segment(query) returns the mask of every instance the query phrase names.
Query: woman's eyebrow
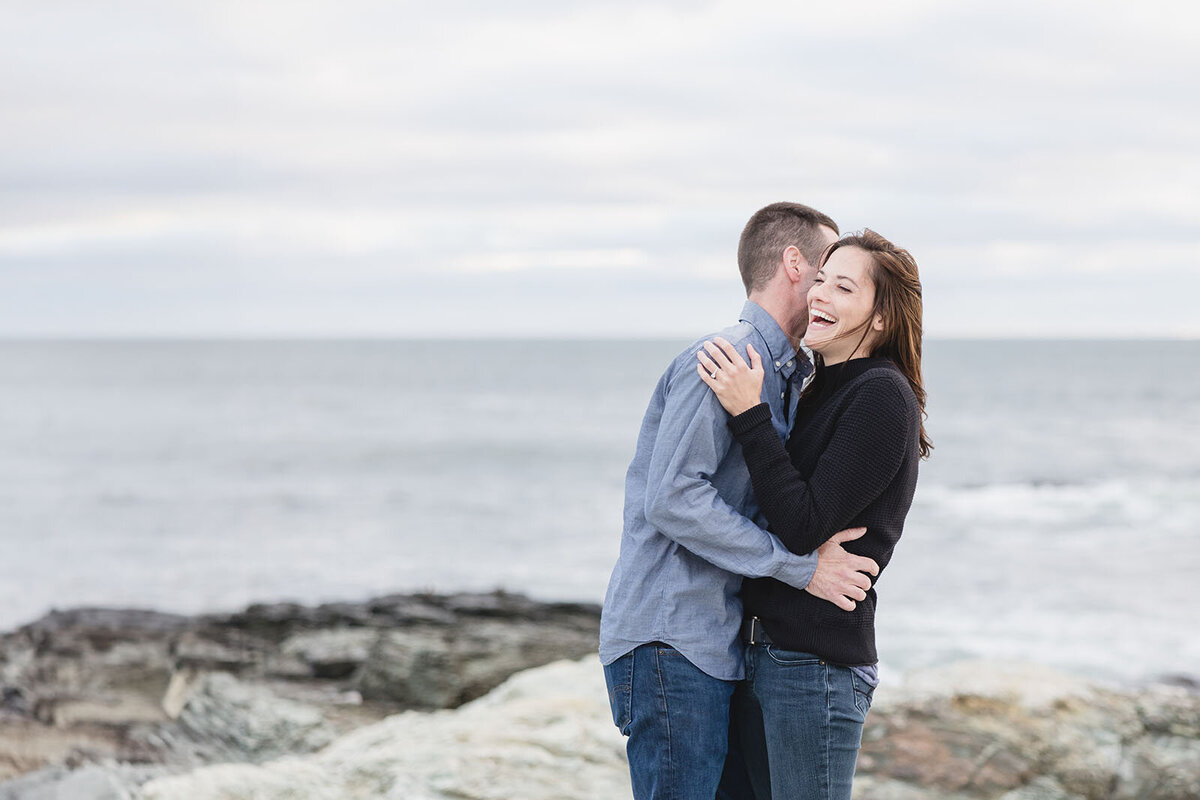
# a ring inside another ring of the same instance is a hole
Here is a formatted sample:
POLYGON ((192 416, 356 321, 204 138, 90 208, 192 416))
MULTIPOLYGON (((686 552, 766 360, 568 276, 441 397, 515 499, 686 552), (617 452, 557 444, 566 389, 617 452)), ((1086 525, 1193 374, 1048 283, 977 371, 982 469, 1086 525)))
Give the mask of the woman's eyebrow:
POLYGON ((844 280, 849 282, 853 284, 857 287, 858 283, 848 276, 842 275, 836 275, 835 278, 837 280, 844 280))

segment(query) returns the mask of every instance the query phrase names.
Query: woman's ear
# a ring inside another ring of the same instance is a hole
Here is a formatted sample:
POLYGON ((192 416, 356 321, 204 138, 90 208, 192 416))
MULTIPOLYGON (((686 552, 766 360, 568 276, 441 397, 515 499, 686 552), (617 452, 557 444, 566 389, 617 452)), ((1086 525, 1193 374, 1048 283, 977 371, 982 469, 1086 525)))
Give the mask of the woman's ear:
POLYGON ((884 321, 881 314, 875 314, 871 326, 874 331, 882 332, 884 329, 884 321))

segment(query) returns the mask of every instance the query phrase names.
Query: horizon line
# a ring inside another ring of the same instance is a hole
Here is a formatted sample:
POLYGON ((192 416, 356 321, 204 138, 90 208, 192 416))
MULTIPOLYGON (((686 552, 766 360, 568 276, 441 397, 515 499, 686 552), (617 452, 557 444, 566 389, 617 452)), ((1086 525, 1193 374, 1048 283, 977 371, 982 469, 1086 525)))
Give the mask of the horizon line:
MULTIPOLYGON (((496 335, 364 334, 187 334, 168 335, 131 333, 127 334, 50 334, 28 335, 0 334, 0 344, 36 343, 163 343, 312 342, 383 342, 396 341, 419 342, 469 342, 492 341, 542 342, 635 342, 656 341, 667 342, 692 341, 698 338, 692 333, 670 334, 619 335, 595 334, 500 334, 496 335)), ((1149 334, 1120 336, 1089 334, 1037 334, 1015 335, 978 334, 930 335, 924 337, 925 342, 1146 342, 1200 342, 1199 332, 1188 334, 1149 334)))

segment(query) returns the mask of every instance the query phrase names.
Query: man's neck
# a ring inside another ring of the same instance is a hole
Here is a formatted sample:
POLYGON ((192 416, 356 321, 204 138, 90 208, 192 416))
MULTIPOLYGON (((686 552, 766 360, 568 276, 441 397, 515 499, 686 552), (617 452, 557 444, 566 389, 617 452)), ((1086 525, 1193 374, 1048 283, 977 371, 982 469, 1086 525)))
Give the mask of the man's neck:
POLYGON ((798 350, 807 326, 807 309, 798 310, 791 308, 789 303, 765 292, 754 292, 747 298, 758 305, 774 319, 784 333, 790 340, 794 348, 798 350))

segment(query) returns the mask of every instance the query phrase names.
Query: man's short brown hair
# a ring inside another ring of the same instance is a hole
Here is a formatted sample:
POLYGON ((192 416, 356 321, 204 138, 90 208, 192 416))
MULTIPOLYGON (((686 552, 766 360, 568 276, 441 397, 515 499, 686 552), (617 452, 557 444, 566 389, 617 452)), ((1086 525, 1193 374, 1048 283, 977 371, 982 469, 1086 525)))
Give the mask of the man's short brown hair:
POLYGON ((813 267, 817 266, 827 243, 818 227, 825 226, 839 233, 836 223, 828 216, 808 206, 787 202, 778 202, 767 206, 754 213, 742 232, 738 249, 738 265, 747 294, 764 287, 772 278, 782 259, 783 250, 794 245, 813 267))

